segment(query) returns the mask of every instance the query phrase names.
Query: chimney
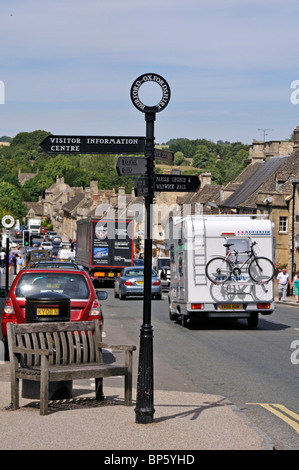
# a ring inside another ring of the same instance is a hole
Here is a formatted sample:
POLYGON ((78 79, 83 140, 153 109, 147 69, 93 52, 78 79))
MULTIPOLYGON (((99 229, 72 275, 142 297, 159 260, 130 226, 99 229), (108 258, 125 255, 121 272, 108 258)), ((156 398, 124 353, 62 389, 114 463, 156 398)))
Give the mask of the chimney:
POLYGON ((200 175, 201 185, 201 190, 205 185, 210 184, 211 184, 211 173, 203 173, 200 175))
POLYGON ((294 148, 298 148, 299 146, 299 126, 297 126, 294 130, 294 148))

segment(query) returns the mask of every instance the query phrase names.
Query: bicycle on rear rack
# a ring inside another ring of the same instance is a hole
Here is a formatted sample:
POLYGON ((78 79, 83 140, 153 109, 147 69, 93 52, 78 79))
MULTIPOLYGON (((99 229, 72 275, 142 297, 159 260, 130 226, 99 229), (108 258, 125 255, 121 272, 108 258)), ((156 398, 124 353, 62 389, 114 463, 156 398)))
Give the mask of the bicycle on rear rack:
POLYGON ((256 283, 263 284, 263 285, 268 283, 273 279, 275 272, 275 267, 271 260, 265 257, 257 257, 253 249, 257 242, 253 242, 250 247, 250 251, 239 252, 235 250, 230 250, 230 247, 234 245, 229 243, 222 245, 228 249, 226 256, 218 256, 211 259, 207 264, 205 270, 207 278, 214 284, 223 284, 231 279, 232 276, 239 278, 244 268, 248 271, 249 277, 256 283), (247 254, 247 257, 243 263, 238 263, 238 254, 247 254), (233 256, 234 258, 234 262, 230 261, 233 256))

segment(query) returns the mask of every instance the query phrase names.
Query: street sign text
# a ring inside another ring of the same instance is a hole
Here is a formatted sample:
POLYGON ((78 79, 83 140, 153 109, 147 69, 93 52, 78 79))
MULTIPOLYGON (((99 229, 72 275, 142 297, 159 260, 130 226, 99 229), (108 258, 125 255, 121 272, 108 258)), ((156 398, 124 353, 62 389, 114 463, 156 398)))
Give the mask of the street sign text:
POLYGON ((97 154, 106 153, 110 154, 135 153, 140 153, 144 152, 145 138, 143 137, 127 137, 105 136, 68 136, 58 135, 60 136, 49 135, 40 144, 43 149, 48 153, 73 154, 73 153, 86 154, 97 154))

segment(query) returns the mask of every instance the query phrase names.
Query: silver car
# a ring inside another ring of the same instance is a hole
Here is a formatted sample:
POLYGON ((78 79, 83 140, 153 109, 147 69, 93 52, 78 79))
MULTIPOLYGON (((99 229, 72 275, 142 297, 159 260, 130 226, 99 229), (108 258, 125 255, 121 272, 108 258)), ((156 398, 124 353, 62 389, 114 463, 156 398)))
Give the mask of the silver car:
MULTIPOLYGON (((115 298, 119 297, 121 301, 125 299, 129 296, 143 296, 144 292, 144 266, 131 266, 123 269, 120 274, 115 281, 114 286, 114 296, 115 298)), ((162 288, 161 281, 156 271, 152 269, 152 297, 160 300, 162 297, 162 288)))

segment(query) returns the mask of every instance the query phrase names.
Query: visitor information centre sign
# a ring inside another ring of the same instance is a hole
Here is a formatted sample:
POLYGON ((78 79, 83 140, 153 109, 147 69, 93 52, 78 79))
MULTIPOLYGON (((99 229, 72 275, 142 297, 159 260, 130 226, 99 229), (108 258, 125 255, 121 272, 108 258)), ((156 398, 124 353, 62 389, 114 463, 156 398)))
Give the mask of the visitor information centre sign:
POLYGON ((111 136, 82 136, 54 135, 49 135, 42 141, 40 145, 46 153, 61 154, 111 154, 134 153, 143 153, 145 146, 145 137, 111 136))

